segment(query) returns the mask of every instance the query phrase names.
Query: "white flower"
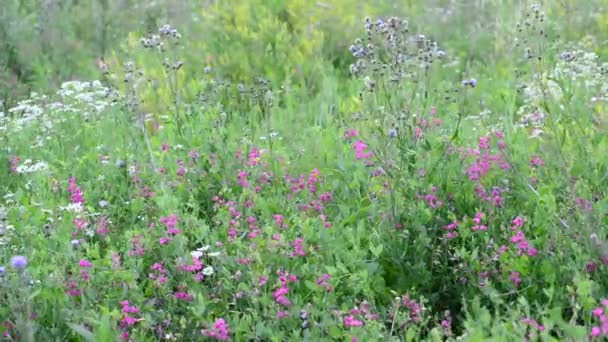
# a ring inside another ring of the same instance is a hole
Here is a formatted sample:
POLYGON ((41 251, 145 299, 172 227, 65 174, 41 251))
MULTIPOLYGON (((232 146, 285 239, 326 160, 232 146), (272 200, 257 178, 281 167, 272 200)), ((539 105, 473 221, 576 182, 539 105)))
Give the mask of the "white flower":
POLYGON ((198 250, 194 250, 196 251, 192 251, 191 254, 192 257, 195 258, 199 259, 201 256, 202 258, 203 252, 202 252, 198 250))
POLYGON ((214 274, 214 270, 212 266, 206 266, 202 271, 203 275, 208 276, 210 276, 214 274))
POLYGON ((59 207, 60 210, 65 211, 77 213, 79 213, 83 211, 83 207, 81 203, 70 203, 70 204, 64 207, 62 206, 59 207))
POLYGON ((22 174, 27 173, 31 173, 39 171, 48 170, 48 164, 42 161, 38 161, 34 163, 31 159, 27 159, 20 165, 16 167, 16 172, 22 174))

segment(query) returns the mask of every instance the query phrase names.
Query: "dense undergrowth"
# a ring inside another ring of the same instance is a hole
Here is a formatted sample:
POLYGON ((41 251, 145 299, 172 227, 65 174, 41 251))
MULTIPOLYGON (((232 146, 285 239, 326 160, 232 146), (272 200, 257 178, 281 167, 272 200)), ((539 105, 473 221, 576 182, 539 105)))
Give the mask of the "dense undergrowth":
MULTIPOLYGON (((209 2, 202 9, 179 1, 164 15, 154 5, 141 11, 127 0, 60 4, 45 13, 85 13, 60 22, 68 33, 90 33, 83 48, 66 45, 36 51, 28 61, 26 41, 6 39, 2 62, 9 69, 0 116, 1 161, 6 171, 0 174, 0 265, 0 330, 4 340, 96 341, 203 340, 263 341, 556 340, 578 341, 608 337, 607 298, 608 152, 608 67, 602 35, 608 17, 599 2, 516 6, 509 2, 406 2, 402 6, 346 0, 315 4, 304 1, 209 2), (84 10, 87 3, 104 9, 103 30, 78 30, 94 21, 84 10), (50 92, 57 80, 78 75, 100 81, 68 80, 50 92), (21 98, 16 95, 26 88, 40 90, 21 98), (161 19, 174 18, 174 26, 161 24, 161 19), (76 63, 60 56, 70 50, 76 63)), ((0 34, 28 26, 8 25, 10 18, 42 10, 26 1, 14 1, 3 9, 0 34)))

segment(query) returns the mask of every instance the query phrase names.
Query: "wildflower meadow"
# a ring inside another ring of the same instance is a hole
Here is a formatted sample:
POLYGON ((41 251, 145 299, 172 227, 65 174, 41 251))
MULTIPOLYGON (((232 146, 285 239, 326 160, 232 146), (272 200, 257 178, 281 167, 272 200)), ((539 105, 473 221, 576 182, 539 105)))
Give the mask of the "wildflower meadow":
POLYGON ((292 0, 203 1, 57 0, 5 0, 0 8, 0 341, 601 341, 608 337, 608 3, 604 0, 574 1, 432 0, 428 1, 292 0))

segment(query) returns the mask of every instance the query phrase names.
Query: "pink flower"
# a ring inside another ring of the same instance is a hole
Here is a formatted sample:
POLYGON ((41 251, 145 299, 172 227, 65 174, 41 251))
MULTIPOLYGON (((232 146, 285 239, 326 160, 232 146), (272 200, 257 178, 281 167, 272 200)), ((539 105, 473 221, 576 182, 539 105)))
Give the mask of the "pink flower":
POLYGON ((544 166, 544 161, 538 157, 537 156, 533 156, 530 160, 529 165, 531 167, 539 167, 544 166))
POLYGON ((177 228, 170 228, 166 230, 166 233, 169 235, 176 235, 182 232, 177 228))
POLYGON ((316 284, 319 285, 323 284, 325 282, 330 278, 329 274, 324 274, 322 275, 316 279, 316 284))
POLYGON ((176 299, 187 301, 190 301, 194 298, 186 292, 177 292, 173 294, 176 299))
POLYGON ((522 323, 530 326, 540 332, 544 331, 544 326, 540 325, 536 320, 529 318, 523 318, 521 321, 522 323))
POLYGON ((259 151, 254 147, 253 147, 249 153, 248 156, 248 160, 247 165, 252 166, 254 166, 258 164, 261 156, 259 151))
POLYGON ((448 239, 452 239, 458 236, 458 233, 456 232, 449 232, 445 234, 445 237, 448 239))
POLYGON ((175 227, 178 221, 178 219, 176 215, 175 214, 171 214, 165 217, 161 217, 159 220, 166 228, 170 229, 175 227))
POLYGON ((604 308, 598 307, 599 308, 595 308, 592 312, 593 316, 600 317, 603 315, 604 315, 604 308))
POLYGON ((217 318, 211 329, 207 329, 201 330, 201 335, 212 338, 216 340, 225 341, 229 339, 229 328, 223 318, 217 318))
POLYGON ((79 262, 79 266, 83 268, 88 268, 92 267, 92 264, 88 261, 84 259, 81 259, 79 262))
POLYGON ((79 296, 81 293, 79 289, 78 291, 77 285, 74 281, 70 281, 68 284, 68 289, 64 292, 70 296, 75 297, 79 296))
POLYGON ((512 238, 511 236, 510 242, 513 243, 517 243, 525 240, 525 237, 523 232, 522 231, 518 231, 512 238))
POLYGON ((363 152, 367 149, 367 145, 360 140, 358 140, 353 144, 353 148, 355 151, 355 156, 357 160, 370 158, 372 154, 370 153, 372 152, 363 152))
POLYGON ((516 218, 512 220, 511 225, 511 230, 515 230, 522 227, 524 222, 522 217, 518 216, 516 218))
POLYGON ((276 290, 273 294, 273 296, 275 299, 288 293, 288 289, 285 287, 280 287, 280 288, 276 290))
POLYGON ((306 254, 304 250, 302 245, 304 241, 304 240, 300 238, 296 238, 292 243, 292 246, 294 250, 291 254, 293 256, 305 256, 306 254))
POLYGON ((483 213, 481 212, 477 212, 472 220, 474 224, 480 224, 481 222, 482 217, 483 219, 483 213))
POLYGON ((343 318, 343 323, 345 327, 359 327, 363 326, 363 322, 354 318, 352 315, 348 315, 343 318))
POLYGON ((345 140, 348 140, 354 137, 358 136, 358 132, 354 129, 348 128, 344 134, 344 136, 343 136, 345 140))
POLYGON ((286 297, 282 296, 281 296, 277 298, 276 297, 275 301, 280 304, 284 306, 290 306, 291 304, 291 303, 286 297))
POLYGON ((489 143, 489 138, 487 137, 480 137, 479 140, 478 144, 478 148, 481 150, 487 150, 490 148, 489 143))
POLYGON ((249 174, 245 171, 241 171, 237 173, 237 184, 242 187, 245 188, 247 187, 249 183, 248 184, 247 178, 249 174))
POLYGON ((600 327, 596 326, 595 326, 591 328, 590 335, 592 337, 597 337, 599 336, 601 332, 600 327))
POLYGON ((137 319, 128 315, 125 315, 120 322, 120 323, 122 327, 126 327, 134 325, 136 322, 137 324, 137 319))
POLYGON ((512 283, 516 286, 519 286, 521 282, 521 280, 519 272, 516 272, 514 271, 510 273, 509 278, 512 283))
POLYGON ((72 203, 77 204, 81 204, 84 202, 82 194, 81 189, 76 185, 74 177, 70 177, 72 178, 69 178, 69 183, 67 191, 70 193, 70 199, 72 203))

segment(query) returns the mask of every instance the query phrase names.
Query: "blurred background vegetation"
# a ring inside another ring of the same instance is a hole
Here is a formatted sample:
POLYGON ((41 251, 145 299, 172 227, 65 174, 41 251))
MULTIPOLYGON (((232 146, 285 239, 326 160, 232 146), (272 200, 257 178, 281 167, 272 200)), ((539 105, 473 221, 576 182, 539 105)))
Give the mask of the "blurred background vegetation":
MULTIPOLYGON (((272 82, 298 87, 313 93, 320 91, 322 75, 333 74, 346 77, 351 57, 347 46, 363 32, 363 18, 396 15, 414 19, 416 25, 447 49, 468 55, 473 62, 486 63, 499 57, 510 48, 510 34, 505 29, 514 29, 516 19, 512 14, 528 2, 505 0, 377 0, 373 1, 351 0, 258 0, 236 1, 190 0, 3 0, 0 10, 0 101, 7 107, 33 92, 46 92, 56 89, 61 82, 76 79, 99 79, 98 61, 103 60, 111 67, 133 59, 142 67, 153 62, 133 47, 139 43, 139 38, 169 23, 183 34, 180 55, 187 69, 184 80, 194 79, 208 66, 224 78, 236 81, 255 75, 262 75, 272 82)), ((543 3, 546 13, 561 23, 567 23, 567 31, 556 28, 566 41, 578 41, 584 38, 575 36, 582 33, 597 37, 608 37, 608 17, 605 0, 556 0, 543 3)), ((606 41, 591 39, 586 44, 601 55, 601 49, 606 49, 606 41)))

